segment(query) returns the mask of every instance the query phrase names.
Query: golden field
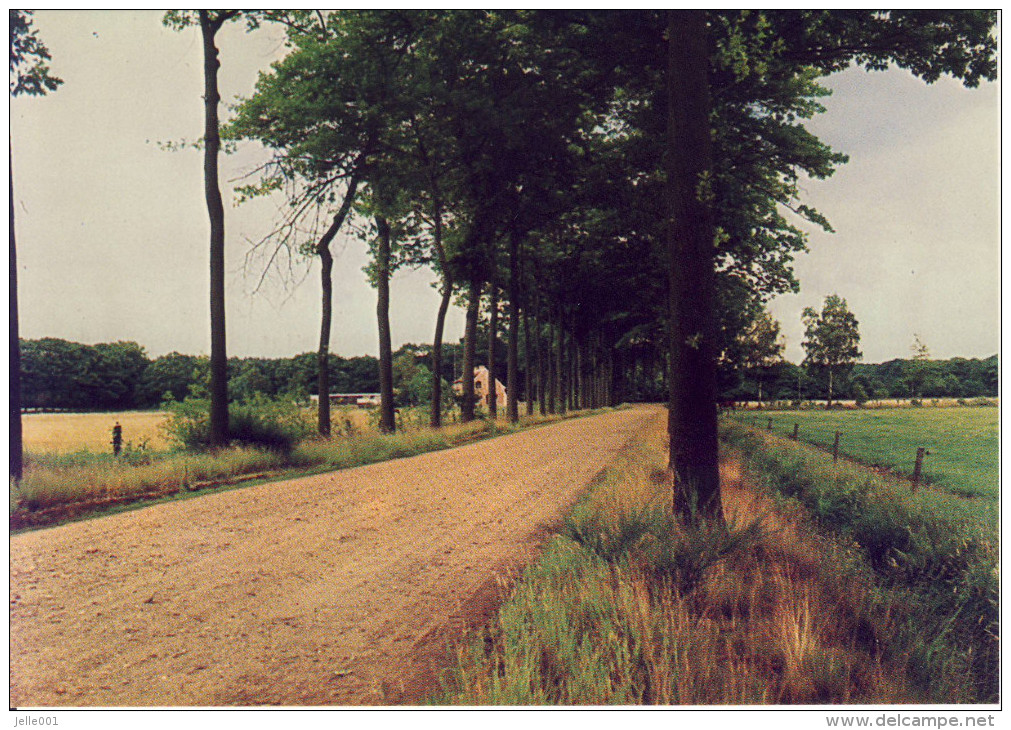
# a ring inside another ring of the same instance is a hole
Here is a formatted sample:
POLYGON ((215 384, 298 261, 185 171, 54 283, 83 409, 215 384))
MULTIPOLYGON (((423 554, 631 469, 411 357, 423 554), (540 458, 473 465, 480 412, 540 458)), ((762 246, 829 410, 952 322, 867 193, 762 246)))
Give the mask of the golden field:
POLYGON ((128 441, 138 448, 146 440, 148 449, 164 449, 169 444, 161 428, 168 414, 164 412, 134 411, 114 413, 35 413, 22 415, 24 447, 26 451, 37 453, 70 453, 86 450, 98 453, 111 451, 111 435, 114 424, 118 421, 122 427, 124 446, 128 441))
MULTIPOLYGON (((111 433, 117 420, 123 428, 124 447, 129 441, 135 448, 146 442, 146 449, 162 450, 171 445, 162 427, 170 415, 163 411, 128 411, 103 413, 32 413, 22 415, 24 449, 33 453, 72 453, 85 450, 95 453, 111 452, 111 433)), ((372 411, 353 407, 333 407, 331 413, 332 427, 335 435, 347 434, 349 422, 353 432, 360 435, 377 432, 372 411)), ((413 414, 412 409, 404 409, 405 421, 400 421, 401 428, 413 430, 424 421, 427 425, 427 417, 421 420, 413 414)), ((316 421, 316 409, 307 409, 306 416, 314 425, 316 421)), ((453 418, 447 418, 447 423, 452 422, 453 418)))

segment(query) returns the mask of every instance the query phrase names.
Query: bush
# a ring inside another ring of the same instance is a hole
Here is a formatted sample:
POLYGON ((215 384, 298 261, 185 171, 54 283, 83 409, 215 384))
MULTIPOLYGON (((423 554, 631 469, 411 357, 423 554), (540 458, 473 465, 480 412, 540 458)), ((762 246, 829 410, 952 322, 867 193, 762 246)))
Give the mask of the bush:
MULTIPOLYGON (((272 398, 259 393, 238 403, 229 404, 229 439, 232 443, 275 451, 290 452, 298 442, 308 437, 312 432, 312 424, 306 412, 290 399, 280 397, 272 398)), ((210 434, 209 401, 204 398, 188 397, 181 402, 169 405, 170 417, 164 428, 170 439, 178 446, 188 450, 203 450, 210 446, 210 434)))
POLYGON ((970 400, 970 405, 974 406, 983 407, 997 407, 997 402, 995 399, 991 399, 984 397, 977 397, 970 400))

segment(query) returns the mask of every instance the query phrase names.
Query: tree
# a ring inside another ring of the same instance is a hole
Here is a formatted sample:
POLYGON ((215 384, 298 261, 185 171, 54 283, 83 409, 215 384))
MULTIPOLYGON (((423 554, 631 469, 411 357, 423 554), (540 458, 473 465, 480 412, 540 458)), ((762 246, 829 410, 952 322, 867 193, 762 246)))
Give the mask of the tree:
POLYGON ((741 339, 744 347, 744 363, 746 370, 752 373, 758 383, 758 401, 762 402, 762 388, 765 372, 771 367, 782 360, 782 354, 785 348, 785 344, 781 335, 779 322, 774 319, 768 311, 761 310, 741 339))
POLYGON ((918 334, 914 334, 914 340, 910 347, 913 357, 911 361, 907 363, 905 370, 905 376, 910 393, 916 398, 923 398, 925 383, 932 377, 934 369, 932 365, 929 348, 923 342, 918 334))
MULTIPOLYGON (((360 17, 347 13, 328 18, 298 10, 287 20, 289 40, 295 50, 273 66, 271 74, 261 74, 254 96, 241 102, 235 118, 224 131, 228 137, 258 139, 274 152, 272 160, 260 169, 260 182, 241 189, 246 196, 270 194, 284 188, 288 203, 283 222, 260 243, 273 245, 272 262, 278 247, 320 257, 321 305, 320 341, 317 358, 317 392, 330 392, 327 364, 331 337, 333 292, 331 244, 351 212, 372 151, 376 111, 366 101, 370 93, 367 83, 377 50, 362 29, 360 17), (322 230, 321 220, 331 223, 322 230)), ((330 399, 321 397, 318 404, 318 432, 330 436, 330 399)))
POLYGON ((377 316, 379 332, 379 380, 381 397, 379 429, 384 433, 393 433, 396 428, 394 408, 391 335, 389 316, 390 288, 391 229, 388 221, 380 215, 375 217, 377 233, 376 277, 378 294, 377 299, 377 316))
POLYGON ((805 326, 805 336, 803 347, 806 353, 805 363, 811 368, 821 368, 827 373, 828 383, 827 408, 831 408, 833 399, 834 377, 839 371, 851 365, 863 356, 858 348, 860 339, 858 322, 844 299, 835 294, 826 297, 821 313, 811 307, 805 308, 802 314, 802 319, 805 326))
POLYGON ((667 25, 668 47, 667 87, 668 141, 667 176, 670 229, 667 248, 670 301, 670 349, 669 407, 670 467, 675 481, 675 512, 687 519, 698 514, 717 521, 723 521, 718 465, 716 385, 715 247, 711 203, 712 145, 709 116, 710 110, 708 33, 704 11, 670 12, 667 25))
MULTIPOLYGON (((11 375, 9 385, 9 431, 10 477, 19 482, 23 475, 23 442, 21 416, 21 373, 17 279, 12 143, 9 138, 9 308, 10 331, 9 336, 9 366, 11 375)), ((10 9, 9 14, 10 52, 10 93, 13 98, 22 95, 43 95, 58 88, 63 81, 50 73, 47 63, 51 58, 49 51, 32 28, 32 11, 10 9)))
POLYGON ((228 385, 225 306, 225 227, 223 204, 219 185, 218 160, 221 144, 218 110, 220 99, 217 76, 220 65, 215 36, 225 23, 238 17, 241 10, 198 10, 194 19, 192 11, 170 11, 165 17, 164 24, 180 29, 196 23, 200 26, 203 54, 204 92, 204 190, 210 225, 210 418, 209 443, 212 447, 224 446, 228 440, 228 385))
POLYGON ((173 352, 157 358, 146 367, 138 385, 139 405, 145 407, 156 406, 166 399, 180 401, 186 397, 193 379, 197 357, 173 352))
POLYGON ((781 111, 759 117, 755 114, 769 89, 794 86, 808 74, 827 74, 855 62, 870 68, 885 68, 893 62, 930 82, 946 72, 972 86, 996 75, 996 38, 990 33, 997 20, 994 11, 791 11, 720 13, 707 20, 700 11, 669 13, 666 24, 668 49, 667 80, 668 213, 672 223, 668 263, 671 274, 671 401, 670 405, 671 465, 677 488, 692 490, 692 497, 710 516, 719 513, 715 403, 715 354, 712 347, 714 313, 712 291, 714 229, 710 215, 715 180, 710 155, 713 80, 726 97, 740 99, 744 118, 776 122, 775 129, 790 130, 794 117, 781 111), (715 79, 710 77, 710 39, 718 50, 715 79))

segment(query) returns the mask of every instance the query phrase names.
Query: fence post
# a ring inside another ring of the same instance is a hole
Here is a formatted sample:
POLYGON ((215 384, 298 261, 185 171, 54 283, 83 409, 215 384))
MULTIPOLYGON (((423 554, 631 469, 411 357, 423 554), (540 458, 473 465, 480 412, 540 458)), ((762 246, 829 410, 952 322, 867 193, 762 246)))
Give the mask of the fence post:
POLYGON ((793 440, 798 440, 799 432, 799 424, 795 423, 794 425, 792 437, 793 440))
POLYGON ((773 427, 773 419, 769 417, 768 422, 767 430, 771 431, 773 427))
POLYGON ((912 489, 915 490, 918 486, 920 481, 924 456, 929 453, 924 447, 920 447, 917 449, 914 467, 912 489))
POLYGON ((838 459, 839 445, 841 433, 837 431, 835 433, 833 448, 833 461, 837 461, 838 459))

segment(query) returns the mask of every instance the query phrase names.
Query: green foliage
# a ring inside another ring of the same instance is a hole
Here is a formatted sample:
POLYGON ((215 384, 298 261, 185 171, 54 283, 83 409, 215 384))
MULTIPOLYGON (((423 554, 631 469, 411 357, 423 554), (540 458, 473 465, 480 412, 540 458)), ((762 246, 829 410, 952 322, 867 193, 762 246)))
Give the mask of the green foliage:
POLYGON ((869 397, 867 390, 863 383, 859 382, 854 382, 851 388, 851 395, 858 406, 864 405, 867 401, 869 397))
MULTIPOLYGON (((24 407, 87 410, 121 410, 159 407, 167 395, 179 402, 188 395, 206 397, 209 380, 209 359, 172 352, 149 361, 142 347, 132 342, 86 345, 53 338, 20 341, 22 352, 22 402, 24 407)), ((305 353, 291 358, 232 358, 228 360, 229 394, 232 401, 248 400, 259 394, 274 397, 285 395, 292 401, 305 402, 316 387, 317 354, 305 353)), ((337 392, 374 392, 378 389, 377 360, 370 356, 343 358, 330 353, 328 364, 332 389, 337 392)))
MULTIPOLYGON (((249 399, 229 405, 229 438, 231 442, 247 446, 290 453, 294 446, 313 432, 311 420, 300 406, 291 400, 283 397, 271 398, 261 395, 256 395, 249 399)), ((210 444, 209 402, 205 398, 188 397, 179 403, 169 404, 170 417, 165 427, 167 434, 178 446, 190 450, 200 450, 208 448, 210 444)))
POLYGON ((138 387, 149 362, 142 347, 133 342, 104 343, 91 346, 53 338, 44 338, 40 340, 21 340, 22 386, 22 406, 28 408, 64 408, 88 410, 120 410, 136 407, 138 400, 138 387))
POLYGON ((830 368, 851 364, 862 356, 858 346, 860 338, 857 320, 848 307, 845 299, 834 294, 826 297, 823 308, 820 312, 810 307, 804 309, 803 316, 805 331, 805 339, 803 345, 807 355, 806 362, 812 365, 830 368))
POLYGON ((49 51, 32 26, 32 11, 9 9, 10 60, 9 67, 10 83, 10 95, 14 97, 22 95, 44 95, 48 92, 55 90, 64 82, 51 74, 47 62, 52 59, 49 51))

